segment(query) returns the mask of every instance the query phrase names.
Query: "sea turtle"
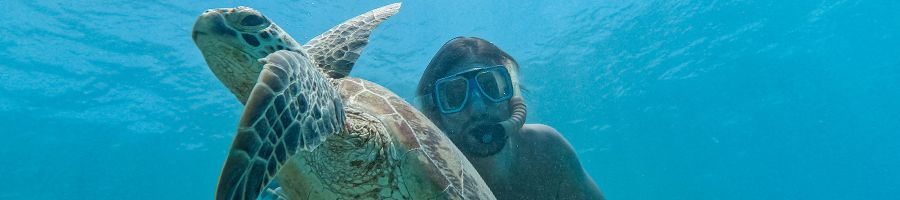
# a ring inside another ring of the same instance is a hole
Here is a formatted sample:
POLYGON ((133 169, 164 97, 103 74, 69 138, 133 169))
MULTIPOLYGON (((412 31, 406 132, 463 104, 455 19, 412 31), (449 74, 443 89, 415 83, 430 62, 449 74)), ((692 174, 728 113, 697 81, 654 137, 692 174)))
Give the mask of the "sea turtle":
POLYGON ((234 141, 226 159, 216 192, 216 199, 256 199, 269 183, 280 185, 280 193, 286 199, 495 199, 487 186, 464 156, 443 133, 422 114, 396 95, 378 84, 347 76, 367 42, 369 34, 379 24, 399 11, 400 3, 395 3, 368 12, 339 24, 302 46, 260 12, 247 7, 228 8, 208 10, 197 19, 192 36, 214 74, 245 106, 234 141))

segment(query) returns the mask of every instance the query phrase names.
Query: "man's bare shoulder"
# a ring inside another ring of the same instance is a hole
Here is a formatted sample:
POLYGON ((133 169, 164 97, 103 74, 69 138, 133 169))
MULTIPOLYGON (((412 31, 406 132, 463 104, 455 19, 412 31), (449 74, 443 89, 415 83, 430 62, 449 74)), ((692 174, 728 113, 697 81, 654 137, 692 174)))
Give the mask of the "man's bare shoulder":
POLYGON ((542 124, 525 124, 520 131, 520 135, 519 142, 523 143, 522 145, 536 149, 555 156, 562 156, 567 157, 572 156, 573 159, 575 153, 573 148, 569 142, 555 129, 549 126, 542 124))
POLYGON ((518 136, 514 137, 515 151, 520 162, 556 168, 558 170, 561 168, 575 168, 580 171, 581 167, 575 152, 570 143, 556 130, 549 126, 541 124, 526 124, 520 131, 518 136))

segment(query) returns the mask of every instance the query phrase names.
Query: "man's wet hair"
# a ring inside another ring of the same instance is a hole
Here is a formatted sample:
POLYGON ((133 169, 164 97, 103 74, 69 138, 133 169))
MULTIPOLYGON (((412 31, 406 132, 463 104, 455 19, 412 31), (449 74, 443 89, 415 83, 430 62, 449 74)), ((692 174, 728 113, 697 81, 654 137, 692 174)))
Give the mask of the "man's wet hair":
POLYGON ((419 82, 416 92, 416 96, 427 95, 432 93, 434 81, 448 75, 447 72, 455 67, 468 63, 482 63, 492 65, 511 65, 506 67, 513 73, 518 73, 518 64, 510 55, 500 49, 492 43, 480 38, 474 37, 464 37, 460 36, 453 39, 444 44, 440 50, 435 55, 425 70, 419 82))

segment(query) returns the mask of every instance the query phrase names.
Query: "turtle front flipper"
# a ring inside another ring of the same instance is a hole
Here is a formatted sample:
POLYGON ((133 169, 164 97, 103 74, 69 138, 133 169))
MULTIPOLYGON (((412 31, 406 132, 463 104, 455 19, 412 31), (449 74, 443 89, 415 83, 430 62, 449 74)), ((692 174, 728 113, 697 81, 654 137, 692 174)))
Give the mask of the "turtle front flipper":
POLYGON ((216 199, 256 199, 261 192, 288 159, 301 149, 311 151, 321 144, 327 137, 342 130, 345 117, 339 95, 328 80, 312 65, 305 54, 291 51, 281 50, 267 56, 258 80, 251 93, 240 121, 237 133, 225 163, 217 188, 216 199))
POLYGON ((312 39, 303 47, 318 66, 325 72, 328 77, 336 79, 348 76, 354 64, 364 48, 368 43, 369 36, 375 28, 390 17, 399 12, 402 3, 394 3, 370 11, 348 20, 334 27, 312 39))

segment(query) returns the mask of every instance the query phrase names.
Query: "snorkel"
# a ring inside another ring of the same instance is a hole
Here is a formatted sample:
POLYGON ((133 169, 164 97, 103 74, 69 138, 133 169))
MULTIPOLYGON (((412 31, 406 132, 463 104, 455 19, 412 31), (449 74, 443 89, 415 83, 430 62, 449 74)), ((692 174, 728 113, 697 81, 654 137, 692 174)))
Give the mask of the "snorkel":
POLYGON ((527 107, 524 102, 523 98, 520 96, 513 96, 509 101, 510 109, 512 113, 509 119, 497 123, 497 125, 503 128, 503 132, 508 136, 517 133, 524 125, 526 117, 527 111, 527 107))
POLYGON ((516 66, 514 67, 508 67, 509 74, 513 87, 513 96, 509 100, 508 104, 511 115, 508 119, 499 122, 494 126, 499 126, 506 137, 517 133, 524 126, 527 113, 527 107, 522 97, 519 83, 518 64, 512 59, 503 60, 504 66, 516 66))
POLYGON ((510 117, 502 121, 494 122, 490 122, 476 126, 467 133, 471 135, 483 145, 487 145, 493 148, 482 148, 469 150, 467 154, 480 157, 485 157, 493 155, 504 149, 509 137, 518 133, 520 129, 524 126, 527 114, 527 107, 523 99, 520 94, 517 77, 517 73, 511 70, 510 74, 513 84, 514 90, 514 94, 507 102, 510 113, 510 117))

